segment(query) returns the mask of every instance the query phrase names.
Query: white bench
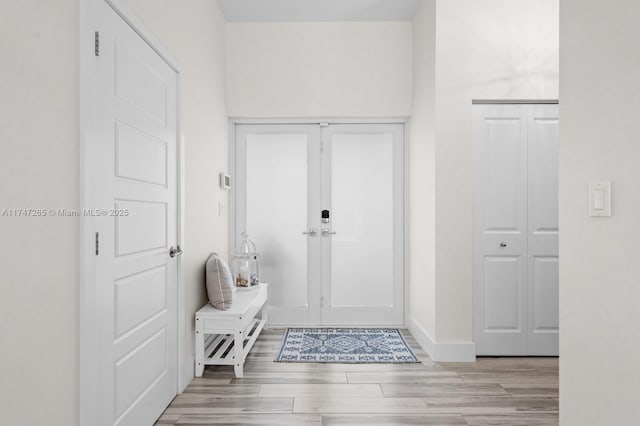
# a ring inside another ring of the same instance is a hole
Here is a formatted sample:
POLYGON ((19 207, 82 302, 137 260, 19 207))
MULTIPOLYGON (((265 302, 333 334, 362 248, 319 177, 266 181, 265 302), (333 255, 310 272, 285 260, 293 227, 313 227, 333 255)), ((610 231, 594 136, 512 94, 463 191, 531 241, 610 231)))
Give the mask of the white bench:
POLYGON ((202 377, 205 365, 234 365, 235 376, 239 378, 243 376, 243 367, 245 359, 267 321, 267 290, 268 284, 262 283, 248 290, 239 290, 234 293, 231 309, 224 311, 215 309, 209 303, 196 313, 195 341, 195 377, 202 377), (260 311, 260 318, 255 317, 260 311))

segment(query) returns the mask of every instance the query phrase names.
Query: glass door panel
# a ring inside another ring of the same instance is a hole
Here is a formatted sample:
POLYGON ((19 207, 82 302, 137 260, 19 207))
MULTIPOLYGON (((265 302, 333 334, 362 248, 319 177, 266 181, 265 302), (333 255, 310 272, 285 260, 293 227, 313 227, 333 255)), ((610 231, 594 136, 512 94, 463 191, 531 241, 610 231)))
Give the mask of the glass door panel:
POLYGON ((244 194, 239 192, 238 202, 240 214, 236 229, 236 239, 245 229, 261 254, 260 265, 260 281, 270 283, 269 292, 270 318, 272 324, 317 324, 317 284, 313 281, 317 273, 317 260, 310 264, 310 257, 317 257, 317 250, 308 234, 303 234, 309 227, 310 205, 318 204, 310 201, 308 190, 315 168, 309 160, 317 150, 317 129, 309 126, 240 126, 238 150, 243 152, 245 161, 238 162, 237 175, 239 188, 245 188, 244 194))
POLYGON ((393 301, 393 200, 393 139, 391 134, 364 135, 360 134, 334 134, 331 145, 331 204, 333 228, 336 233, 332 238, 331 275, 331 305, 336 307, 391 306, 393 301))

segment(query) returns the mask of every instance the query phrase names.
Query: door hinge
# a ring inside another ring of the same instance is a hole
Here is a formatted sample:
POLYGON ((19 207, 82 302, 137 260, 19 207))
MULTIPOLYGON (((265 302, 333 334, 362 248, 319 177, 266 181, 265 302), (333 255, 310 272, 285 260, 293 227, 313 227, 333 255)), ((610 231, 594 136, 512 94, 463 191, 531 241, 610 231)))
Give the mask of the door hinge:
POLYGON ((100 45, 99 32, 97 31, 95 31, 94 38, 94 53, 97 58, 100 54, 100 45))
POLYGON ((324 153, 324 140, 321 140, 321 154, 324 153))
POLYGON ((99 232, 96 232, 95 235, 95 255, 98 256, 99 254, 99 232))
POLYGON ((323 308, 324 306, 324 298, 325 297, 321 296, 320 301, 320 307, 323 308))
POLYGON ((329 123, 327 122, 321 122, 319 123, 320 127, 328 127, 329 125, 329 123))

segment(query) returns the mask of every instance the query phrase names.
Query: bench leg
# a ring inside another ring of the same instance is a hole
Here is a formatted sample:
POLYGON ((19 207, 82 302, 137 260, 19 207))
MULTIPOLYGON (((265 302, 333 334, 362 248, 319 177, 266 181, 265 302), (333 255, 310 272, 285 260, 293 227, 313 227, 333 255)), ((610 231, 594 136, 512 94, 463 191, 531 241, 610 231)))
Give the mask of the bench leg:
POLYGON ((197 331, 195 333, 195 377, 202 377, 205 365, 204 364, 204 333, 197 331))
POLYGON ((244 351, 243 344, 244 340, 244 336, 242 332, 236 332, 234 336, 234 356, 235 358, 234 371, 236 378, 243 378, 244 351))
POLYGON ((265 323, 264 328, 268 328, 268 307, 266 302, 265 302, 261 309, 261 320, 265 321, 265 323))

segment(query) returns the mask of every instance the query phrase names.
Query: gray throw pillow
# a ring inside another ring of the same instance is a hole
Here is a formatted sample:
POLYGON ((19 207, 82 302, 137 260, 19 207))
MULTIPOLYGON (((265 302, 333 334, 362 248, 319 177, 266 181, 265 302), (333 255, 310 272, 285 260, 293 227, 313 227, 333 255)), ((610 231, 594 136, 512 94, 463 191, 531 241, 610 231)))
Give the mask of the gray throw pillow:
POLYGON ((231 307, 233 295, 233 281, 231 272, 225 261, 217 253, 212 253, 209 257, 206 263, 206 288, 209 301, 214 308, 222 310, 227 310, 231 307))

